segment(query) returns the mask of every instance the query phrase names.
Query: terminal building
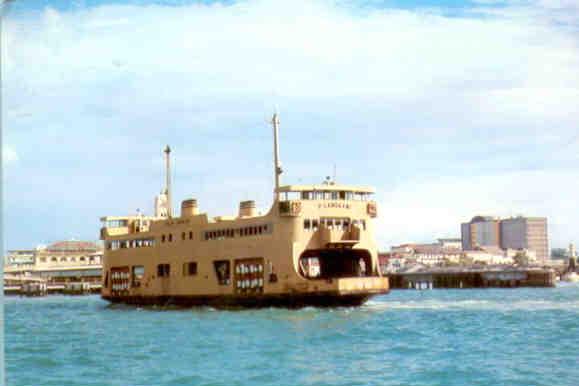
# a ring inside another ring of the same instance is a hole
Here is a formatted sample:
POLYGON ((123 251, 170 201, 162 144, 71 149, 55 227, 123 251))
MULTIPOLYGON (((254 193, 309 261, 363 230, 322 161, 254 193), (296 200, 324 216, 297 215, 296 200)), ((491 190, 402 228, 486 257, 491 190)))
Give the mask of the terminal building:
POLYGON ((45 279, 49 282, 60 283, 83 281, 96 283, 101 281, 103 251, 101 246, 93 242, 73 240, 55 242, 47 246, 40 246, 35 249, 8 251, 5 260, 4 272, 8 274, 29 277, 36 277, 45 279))
POLYGON ((462 250, 474 250, 489 247, 499 248, 505 250, 523 250, 530 251, 539 263, 546 263, 549 259, 548 235, 547 220, 545 217, 515 217, 504 219, 486 216, 476 216, 470 222, 461 224, 462 250))

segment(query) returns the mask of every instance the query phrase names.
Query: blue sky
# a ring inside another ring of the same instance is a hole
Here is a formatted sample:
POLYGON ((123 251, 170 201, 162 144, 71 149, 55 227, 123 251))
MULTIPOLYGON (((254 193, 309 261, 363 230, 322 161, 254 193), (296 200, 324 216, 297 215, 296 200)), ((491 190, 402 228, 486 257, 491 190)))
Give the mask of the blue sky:
POLYGON ((175 201, 194 196, 211 215, 236 213, 238 201, 253 198, 264 211, 271 204, 271 130, 266 121, 277 104, 281 117, 281 151, 285 183, 319 183, 336 165, 338 182, 376 186, 380 212, 376 231, 381 249, 403 242, 427 242, 439 237, 459 236, 459 223, 477 214, 548 216, 552 246, 564 246, 577 238, 579 169, 579 7, 575 1, 366 1, 127 1, 46 1, 13 2, 5 7, 2 34, 4 212, 6 248, 24 248, 65 238, 97 239, 100 216, 134 213, 137 208, 151 213, 153 198, 162 186, 161 150, 167 142, 173 146, 175 201))

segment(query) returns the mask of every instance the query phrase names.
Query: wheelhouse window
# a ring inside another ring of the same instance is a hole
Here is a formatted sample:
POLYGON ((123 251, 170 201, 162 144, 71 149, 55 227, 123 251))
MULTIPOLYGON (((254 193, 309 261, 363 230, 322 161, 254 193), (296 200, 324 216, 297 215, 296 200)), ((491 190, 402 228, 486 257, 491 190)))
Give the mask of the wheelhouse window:
POLYGON ((105 222, 105 227, 109 228, 113 228, 128 227, 128 220, 109 220, 105 222))
POLYGON ((158 264, 157 267, 157 276, 160 277, 166 277, 170 276, 170 264, 158 264))
POLYGON ((183 264, 183 276, 192 276, 197 274, 197 262, 187 262, 183 264))
POLYGON ((301 194, 302 192, 291 191, 289 192, 282 192, 281 194, 281 198, 283 201, 294 200, 298 200, 301 198, 301 194))

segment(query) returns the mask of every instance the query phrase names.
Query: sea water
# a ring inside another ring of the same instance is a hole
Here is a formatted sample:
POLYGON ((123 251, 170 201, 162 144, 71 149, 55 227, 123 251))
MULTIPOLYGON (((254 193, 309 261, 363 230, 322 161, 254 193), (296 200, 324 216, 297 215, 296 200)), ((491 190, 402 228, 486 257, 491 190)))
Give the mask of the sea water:
POLYGON ((272 309, 225 311, 208 308, 184 309, 146 308, 110 305, 97 296, 81 297, 50 296, 42 298, 5 297, 5 336, 7 384, 15 386, 118 385, 420 385, 579 385, 579 286, 561 286, 556 288, 530 289, 435 290, 425 291, 405 290, 374 298, 362 307, 325 309, 309 308, 296 310, 272 309))

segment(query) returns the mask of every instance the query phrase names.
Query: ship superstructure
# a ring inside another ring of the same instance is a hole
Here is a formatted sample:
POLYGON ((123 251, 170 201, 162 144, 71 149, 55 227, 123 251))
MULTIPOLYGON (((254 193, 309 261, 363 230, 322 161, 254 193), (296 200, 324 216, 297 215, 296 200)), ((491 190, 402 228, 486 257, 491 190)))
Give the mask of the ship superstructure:
POLYGON ((105 243, 102 297, 110 301, 137 304, 165 304, 231 306, 251 306, 360 305, 372 295, 388 292, 388 279, 379 272, 373 221, 377 214, 373 188, 341 185, 330 181, 317 185, 280 185, 281 170, 277 142, 278 119, 275 114, 272 120, 274 135, 274 170, 275 184, 273 204, 266 214, 258 215, 254 201, 241 201, 238 216, 210 217, 199 210, 197 200, 192 198, 182 201, 179 216, 172 214, 169 174, 170 148, 165 149, 167 181, 164 189, 155 201, 155 214, 102 218, 101 238, 105 243))

